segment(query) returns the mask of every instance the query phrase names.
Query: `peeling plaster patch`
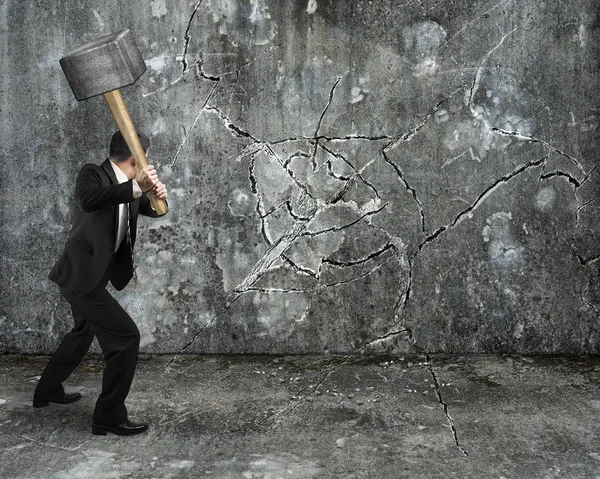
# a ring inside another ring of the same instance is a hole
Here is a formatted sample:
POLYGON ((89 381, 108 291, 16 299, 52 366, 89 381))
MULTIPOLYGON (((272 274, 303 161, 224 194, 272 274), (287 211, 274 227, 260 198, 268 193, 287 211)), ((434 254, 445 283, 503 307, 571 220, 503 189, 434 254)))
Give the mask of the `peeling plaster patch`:
POLYGON ((294 331, 293 324, 304 320, 311 303, 310 299, 307 295, 301 294, 282 294, 287 292, 284 290, 279 291, 271 290, 266 293, 256 294, 253 299, 253 303, 257 311, 257 320, 262 329, 257 335, 260 337, 276 338, 278 340, 283 340, 289 337, 294 331))
POLYGON ((311 15, 315 13, 317 9, 317 1, 315 0, 309 0, 306 11, 311 15))
POLYGON ((435 113, 434 117, 435 121, 438 124, 445 123, 450 120, 450 115, 447 109, 440 109, 435 113))
POLYGON ((156 259, 156 265, 162 267, 160 268, 168 269, 169 265, 173 263, 173 253, 169 251, 163 250, 158 253, 156 259))
POLYGON ((152 16, 158 18, 162 17, 168 13, 165 0, 153 0, 151 3, 152 12, 152 16))
POLYGON ((524 332, 525 326, 524 322, 519 321, 516 325, 513 332, 513 337, 518 340, 522 338, 524 332))
POLYGON ((259 45, 265 45, 271 42, 277 33, 277 25, 271 18, 266 0, 250 0, 250 10, 248 11, 247 5, 240 6, 237 2, 226 0, 210 0, 206 2, 206 8, 212 12, 213 22, 218 25, 219 34, 229 36, 232 44, 236 46, 242 44, 259 45))
POLYGON ((147 64, 149 68, 160 73, 167 67, 171 58, 170 54, 165 53, 154 57, 146 61, 146 65, 147 64))
POLYGON ((241 477, 245 479, 265 479, 270 478, 309 479, 319 477, 322 471, 316 464, 291 455, 281 455, 281 456, 269 454, 264 456, 256 455, 252 455, 255 459, 250 462, 247 469, 243 472, 241 477))
POLYGON ((415 76, 420 77, 435 74, 438 66, 436 60, 433 58, 428 58, 423 61, 416 66, 415 71, 415 76))
POLYGON ((413 74, 418 77, 434 74, 437 70, 437 54, 441 46, 445 43, 447 34, 443 28, 434 21, 428 20, 413 25, 407 28, 403 33, 403 38, 405 51, 405 55, 415 64, 413 74))
MULTIPOLYGON (((588 403, 592 408, 600 410, 600 400, 592 400, 588 401, 588 403)), ((599 456, 599 461, 600 459, 600 454, 599 456)))
POLYGON ((578 32, 576 38, 579 44, 580 48, 584 48, 587 46, 588 40, 589 35, 585 25, 581 24, 578 30, 578 32))
POLYGON ((352 97, 350 101, 350 103, 356 103, 361 101, 364 99, 364 95, 361 92, 361 88, 359 87, 353 87, 351 91, 351 95, 352 97))
POLYGON ((136 471, 140 470, 141 464, 134 461, 119 460, 116 453, 109 452, 98 450, 87 450, 82 452, 86 459, 72 466, 70 469, 56 472, 53 477, 55 479, 71 479, 74 477, 101 477, 109 479, 119 479, 129 477, 136 471))
POLYGON ((105 28, 105 23, 101 16, 100 15, 96 10, 93 10, 93 13, 98 23, 101 28, 105 28))
POLYGON ((315 276, 319 276, 323 258, 329 257, 338 251, 342 244, 344 239, 343 233, 329 234, 324 238, 310 240, 304 237, 292 244, 286 253, 293 262, 303 270, 309 272, 315 276))
POLYGON ((261 254, 252 254, 244 250, 245 246, 233 241, 230 231, 224 230, 218 230, 217 246, 220 252, 215 255, 215 263, 222 270, 223 291, 228 292, 233 291, 240 282, 240 278, 244 278, 251 270, 257 258, 260 258, 261 254))
POLYGON ((230 194, 231 198, 228 203, 228 207, 232 215, 238 217, 246 217, 253 216, 256 211, 256 199, 245 191, 237 189, 230 194))
MULTIPOLYGON (((158 136, 163 133, 167 132, 167 128, 166 123, 163 117, 161 116, 153 123, 150 130, 150 134, 153 136, 158 136)), ((164 175, 164 170, 163 173, 164 175)))
POLYGON ((188 470, 192 468, 195 464, 195 461, 185 460, 175 460, 168 463, 168 467, 176 469, 184 469, 188 470))
POLYGON ((551 187, 547 187, 540 190, 537 194, 535 199, 535 203, 537 208, 542 211, 546 211, 550 210, 553 206, 555 202, 556 198, 556 191, 551 187))
POLYGON ((524 247, 520 245, 513 237, 510 231, 511 228, 510 223, 512 220, 512 213, 508 212, 499 212, 486 219, 487 224, 484 228, 482 234, 484 243, 488 243, 488 254, 492 264, 496 268, 502 270, 521 271, 525 263, 524 252, 524 247))
MULTIPOLYGON (((526 132, 518 139, 528 139, 535 129, 535 122, 531 119, 523 117, 518 110, 527 100, 519 86, 519 80, 511 71, 493 69, 478 74, 471 91, 467 90, 464 101, 474 119, 452 122, 447 124, 443 142, 445 147, 461 156, 468 151, 473 159, 486 159, 488 151, 505 149, 512 143, 511 136, 497 134, 498 130, 526 132)), ((444 163, 449 164, 459 157, 451 158, 444 163)))

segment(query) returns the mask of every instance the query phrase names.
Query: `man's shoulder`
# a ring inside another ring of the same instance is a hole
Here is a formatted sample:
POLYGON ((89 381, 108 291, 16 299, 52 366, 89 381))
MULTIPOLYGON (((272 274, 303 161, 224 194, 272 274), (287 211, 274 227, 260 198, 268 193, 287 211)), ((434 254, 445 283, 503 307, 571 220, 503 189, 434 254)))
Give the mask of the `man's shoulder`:
POLYGON ((87 169, 90 170, 104 170, 107 166, 110 167, 110 160, 108 159, 104 159, 100 164, 96 163, 87 163, 83 165, 80 171, 87 169))
POLYGON ((103 174, 108 175, 109 173, 106 168, 111 168, 109 160, 104 160, 101 164, 91 163, 87 163, 83 165, 79 171, 79 176, 92 174, 97 175, 103 174))

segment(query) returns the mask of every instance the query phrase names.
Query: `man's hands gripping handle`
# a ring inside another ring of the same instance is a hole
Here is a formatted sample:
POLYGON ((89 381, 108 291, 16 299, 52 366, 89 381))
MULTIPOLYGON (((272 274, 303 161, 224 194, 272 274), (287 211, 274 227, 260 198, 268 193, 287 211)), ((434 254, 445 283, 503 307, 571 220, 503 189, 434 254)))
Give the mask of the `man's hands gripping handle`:
POLYGON ((139 169, 136 174, 135 179, 139 186, 142 192, 146 192, 160 200, 167 200, 168 195, 166 186, 159 180, 158 175, 155 169, 152 165, 146 165, 143 169, 139 169))

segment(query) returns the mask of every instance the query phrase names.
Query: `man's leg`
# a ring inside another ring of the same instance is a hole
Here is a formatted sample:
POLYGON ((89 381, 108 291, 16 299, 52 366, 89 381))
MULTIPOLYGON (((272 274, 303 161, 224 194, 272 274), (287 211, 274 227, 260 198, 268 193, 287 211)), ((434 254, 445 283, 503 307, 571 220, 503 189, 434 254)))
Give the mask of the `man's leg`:
POLYGON ((55 398, 59 398, 64 396, 64 390, 62 384, 69 376, 81 361, 88 350, 95 334, 83 317, 79 316, 73 310, 73 315, 75 323, 74 327, 63 339, 44 370, 39 381, 34 393, 34 402, 55 398))
POLYGON ((66 291, 62 291, 75 311, 84 318, 95 334, 102 350, 106 365, 103 376, 103 382, 102 391, 97 401, 93 417, 93 423, 110 426, 122 423, 127 419, 127 412, 124 402, 129 392, 136 368, 140 337, 138 329, 133 320, 105 288, 105 284, 100 284, 89 293, 83 296, 73 295, 66 291))

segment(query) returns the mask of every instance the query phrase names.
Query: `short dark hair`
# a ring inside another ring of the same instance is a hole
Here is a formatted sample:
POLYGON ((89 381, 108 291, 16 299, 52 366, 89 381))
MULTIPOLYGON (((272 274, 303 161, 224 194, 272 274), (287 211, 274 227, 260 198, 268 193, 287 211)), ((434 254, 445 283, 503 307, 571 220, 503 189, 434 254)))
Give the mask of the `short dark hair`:
MULTIPOLYGON (((123 136, 120 131, 116 131, 113 135, 111 139, 109 155, 112 160, 118 163, 128 159, 133 155, 127 145, 123 136)), ((144 133, 137 131, 143 150, 147 151, 150 145, 150 141, 144 133)))

